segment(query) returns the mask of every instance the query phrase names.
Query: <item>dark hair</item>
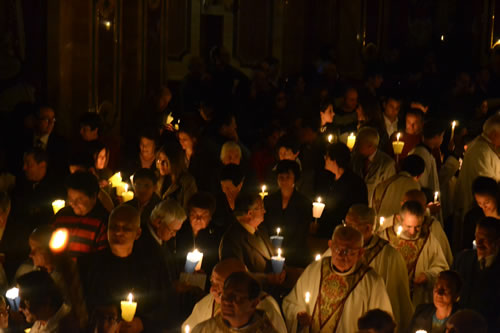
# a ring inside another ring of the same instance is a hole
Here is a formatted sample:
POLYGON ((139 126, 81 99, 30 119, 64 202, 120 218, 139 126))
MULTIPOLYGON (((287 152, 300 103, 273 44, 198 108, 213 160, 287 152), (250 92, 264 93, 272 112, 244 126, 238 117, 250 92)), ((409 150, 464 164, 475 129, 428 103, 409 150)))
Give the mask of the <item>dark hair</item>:
POLYGON ((96 177, 92 173, 88 172, 76 172, 69 175, 66 182, 66 188, 76 190, 82 192, 89 197, 96 197, 100 190, 98 182, 96 177))
POLYGON ((358 320, 358 330, 367 330, 372 329, 379 333, 392 333, 395 331, 396 325, 391 315, 388 313, 380 309, 373 309, 363 314, 358 320))
POLYGON ((326 100, 321 101, 321 102, 319 106, 319 111, 323 113, 325 112, 330 105, 333 107, 334 107, 334 103, 328 98, 324 99, 326 100))
POLYGON ((402 171, 404 171, 408 172, 411 176, 416 177, 421 175, 425 170, 425 162, 419 155, 413 154, 412 154, 403 160, 402 165, 402 171))
POLYGON ((327 148, 326 155, 329 158, 333 161, 335 161, 339 167, 344 169, 348 169, 350 161, 351 155, 351 153, 349 149, 344 143, 338 142, 331 145, 327 148))
POLYGON ((494 198, 497 203, 497 207, 500 203, 499 199, 500 193, 499 184, 493 179, 488 177, 480 176, 473 181, 472 186, 472 194, 487 195, 494 198))
POLYGON ((486 229, 488 233, 488 237, 491 239, 495 240, 499 240, 500 238, 500 220, 497 219, 493 217, 486 217, 480 220, 479 220, 476 227, 479 228, 486 229))
POLYGON ((453 295, 455 299, 452 301, 456 302, 461 291, 463 283, 462 279, 457 271, 447 270, 439 273, 437 279, 441 279, 447 281, 451 290, 452 294, 453 295))
POLYGON ((36 313, 45 306, 50 305, 55 309, 59 309, 63 303, 63 299, 61 293, 55 284, 51 276, 46 271, 40 270, 31 272, 18 277, 17 282, 22 296, 22 300, 26 300, 29 302, 30 312, 36 313))
POLYGON ((191 138, 196 140, 199 139, 202 133, 203 128, 203 124, 200 118, 195 118, 194 116, 190 115, 183 115, 180 120, 181 120, 179 132, 183 132, 190 136, 191 138))
POLYGON ((280 148, 283 147, 287 149, 290 149, 295 154, 300 151, 299 150, 299 146, 300 147, 298 142, 293 136, 289 135, 285 135, 279 139, 276 145, 276 149, 278 152, 280 148))
POLYGON ((85 112, 80 118, 80 127, 87 126, 89 126, 91 130, 95 130, 96 129, 100 130, 101 128, 102 121, 100 116, 96 113, 92 112, 85 112))
POLYGON ((0 191, 0 212, 2 212, 2 213, 6 212, 11 203, 11 201, 8 193, 4 191, 0 191))
POLYGON ((405 202, 401 208, 400 213, 402 214, 405 212, 407 212, 418 217, 423 217, 425 214, 425 210, 423 206, 422 206, 420 202, 414 200, 410 200, 410 201, 405 202))
POLYGON ((179 180, 179 176, 187 170, 187 166, 186 165, 184 152, 180 146, 169 144, 170 145, 165 145, 160 148, 157 152, 157 157, 161 153, 165 154, 167 158, 169 163, 169 167, 171 175, 178 181, 179 180))
POLYGON ((134 173, 133 176, 134 183, 139 179, 150 179, 154 186, 157 182, 157 177, 154 171, 148 168, 141 168, 134 173))
POLYGON ((424 119, 424 114, 420 109, 414 108, 409 108, 411 109, 407 110, 406 114, 405 119, 406 117, 406 116, 411 115, 418 117, 422 120, 424 119))
POLYGON ((149 128, 145 128, 141 130, 138 136, 139 140, 142 138, 145 138, 155 142, 155 146, 158 146, 158 136, 155 129, 149 128))
POLYGON ((488 328, 487 323, 484 317, 479 313, 473 310, 466 309, 460 310, 455 313, 449 318, 447 322, 447 326, 449 325, 453 328, 449 332, 460 333, 488 333, 488 328))
POLYGON ((220 181, 229 180, 231 180, 234 186, 237 186, 243 181, 244 177, 243 171, 239 165, 232 164, 228 164, 223 167, 220 174, 220 181))
POLYGON ((300 177, 301 173, 299 165, 296 161, 288 160, 282 160, 280 161, 279 161, 276 167, 276 175, 285 174, 289 172, 291 170, 294 175, 295 181, 297 181, 300 177))
POLYGON ((197 208, 204 209, 209 211, 211 216, 215 212, 216 206, 216 202, 214 197, 211 193, 207 192, 197 192, 191 196, 187 203, 187 212, 190 212, 192 208, 197 208))
POLYGON ((252 206, 255 204, 257 200, 260 200, 260 197, 258 193, 240 193, 237 197, 235 201, 235 206, 234 213, 236 217, 240 217, 246 215, 252 206))
POLYGON ((436 119, 430 119, 424 123, 423 130, 423 137, 426 139, 431 139, 435 137, 444 133, 445 129, 442 122, 436 119))
POLYGON ((24 155, 26 157, 31 155, 37 164, 44 162, 48 164, 49 162, 49 157, 47 152, 41 148, 37 147, 35 147, 26 151, 24 155))
POLYGON ((249 273, 245 272, 234 272, 227 277, 224 283, 224 290, 230 286, 246 287, 246 289, 248 296, 251 301, 256 299, 260 296, 261 288, 259 284, 249 273))
POLYGON ((71 166, 78 166, 83 168, 86 170, 93 166, 93 161, 91 156, 87 154, 79 152, 73 152, 69 155, 68 160, 68 165, 71 166))

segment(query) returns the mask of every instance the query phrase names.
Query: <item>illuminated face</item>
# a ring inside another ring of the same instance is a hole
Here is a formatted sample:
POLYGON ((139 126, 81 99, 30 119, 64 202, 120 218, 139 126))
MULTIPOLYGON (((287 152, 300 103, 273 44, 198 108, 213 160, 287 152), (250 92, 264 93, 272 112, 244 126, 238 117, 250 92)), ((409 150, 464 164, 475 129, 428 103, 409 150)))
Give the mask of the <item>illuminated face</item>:
POLYGON ((400 111, 401 105, 402 104, 398 101, 393 99, 389 99, 386 104, 384 109, 384 113, 387 118, 393 120, 397 118, 400 111))
POLYGON ((190 211, 189 216, 191 226, 194 231, 198 231, 207 228, 208 224, 210 223, 211 217, 210 211, 207 209, 200 208, 196 207, 192 207, 190 211))
POLYGON ((183 132, 179 132, 178 136, 179 142, 182 147, 184 151, 191 151, 193 148, 193 144, 194 144, 193 140, 187 133, 183 132))
POLYGON ((88 214, 94 207, 96 203, 96 198, 91 198, 84 193, 80 191, 69 188, 67 191, 67 201, 74 211, 75 215, 80 216, 84 216, 88 214))
POLYGON ((320 110, 320 114, 322 122, 323 123, 327 124, 332 123, 335 115, 333 108, 334 107, 330 104, 329 104, 326 109, 327 110, 321 111, 320 110))
POLYGON ((156 166, 161 176, 165 176, 170 174, 170 164, 168 158, 165 153, 161 152, 160 152, 156 161, 156 166))
POLYGON ((39 135, 45 135, 49 134, 50 135, 53 130, 55 123, 56 119, 55 118, 55 114, 53 110, 49 108, 44 108, 40 110, 40 115, 37 121, 37 128, 39 135))
POLYGON ((332 263, 335 268, 341 272, 345 272, 352 268, 358 261, 363 253, 361 248, 359 242, 347 241, 334 238, 333 240, 329 241, 329 245, 332 253, 332 263))
POLYGON ((407 134, 414 135, 420 134, 422 131, 422 121, 421 117, 411 114, 407 114, 406 117, 406 127, 405 131, 407 134))
POLYGON ((155 153, 155 141, 144 137, 140 137, 140 144, 139 146, 140 150, 140 154, 143 159, 150 159, 155 153))
POLYGON ((455 295, 452 294, 452 290, 450 285, 448 281, 444 279, 438 279, 434 285, 433 294, 433 302, 437 308, 441 307, 446 307, 450 305, 454 302, 455 295))
POLYGON ((494 198, 488 195, 478 194, 474 194, 475 199, 479 207, 482 209, 485 216, 494 217, 498 214, 497 209, 498 209, 496 201, 494 198))
POLYGON ((294 188, 295 181, 295 177, 294 173, 290 170, 287 171, 289 172, 278 174, 277 178, 277 182, 280 189, 283 190, 289 190, 294 188))
POLYGON ((402 235, 407 239, 414 240, 419 238, 423 221, 423 217, 419 217, 408 212, 404 212, 401 216, 402 235))
POLYGON ((498 245, 498 240, 496 240, 490 235, 486 229, 480 227, 476 227, 475 236, 477 250, 477 254, 479 258, 484 258, 493 255, 497 253, 499 244, 498 245))
POLYGON ((42 268, 47 268, 50 264, 50 258, 48 250, 42 246, 39 242, 35 240, 30 237, 29 240, 30 252, 29 257, 32 259, 34 266, 42 268))
POLYGON ((115 249, 119 250, 112 252, 117 252, 123 248, 128 248, 133 245, 134 241, 139 238, 141 230, 139 226, 129 221, 111 220, 109 224, 107 232, 109 245, 112 250, 115 249))
POLYGON ((104 148, 97 154, 96 158, 96 162, 95 163, 96 169, 100 170, 104 169, 107 165, 108 155, 107 150, 108 149, 104 148))
POLYGON ((249 224, 256 228, 263 222, 265 213, 266 213, 263 202, 260 198, 258 198, 255 203, 251 206, 249 212, 250 216, 250 220, 251 222, 249 224))

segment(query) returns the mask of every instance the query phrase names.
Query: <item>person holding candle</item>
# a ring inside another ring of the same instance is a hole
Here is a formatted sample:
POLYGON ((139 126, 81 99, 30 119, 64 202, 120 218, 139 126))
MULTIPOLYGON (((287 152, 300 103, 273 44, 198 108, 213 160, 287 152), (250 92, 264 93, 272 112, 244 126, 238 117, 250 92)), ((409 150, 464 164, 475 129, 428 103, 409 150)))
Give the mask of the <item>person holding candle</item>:
POLYGON ((193 329, 192 333, 221 333, 236 330, 243 333, 279 333, 267 316, 265 312, 257 309, 260 299, 260 294, 261 288, 258 282, 246 272, 234 272, 225 280, 221 300, 221 311, 213 317, 197 325, 193 329))
MULTIPOLYGON (((399 141, 404 142, 404 144, 402 152, 399 156, 399 161, 400 163, 407 157, 409 152, 415 148, 422 140, 422 134, 424 118, 424 113, 420 109, 412 108, 406 112, 405 119, 405 129, 401 136, 399 141)), ((392 142, 397 141, 397 132, 393 132, 390 140, 391 142, 388 148, 391 156, 395 156, 392 147, 392 142)))
POLYGON ((284 298, 283 309, 289 332, 299 332, 303 327, 311 332, 357 332, 356 321, 365 311, 378 308, 392 314, 392 307, 382 278, 372 269, 364 264, 361 260, 363 253, 363 237, 360 232, 350 226, 337 226, 329 243, 332 256, 328 256, 319 261, 315 261, 308 266, 291 292, 284 298), (304 295, 310 291, 310 301, 307 305, 304 295))
POLYGON ((418 330, 424 330, 430 333, 444 333, 446 328, 446 323, 453 313, 457 312, 458 306, 458 302, 462 286, 462 280, 457 272, 448 270, 440 273, 437 278, 433 290, 433 302, 431 303, 418 305, 407 333, 412 333, 418 330))
POLYGON ((297 162, 288 160, 282 160, 277 164, 276 171, 279 191, 272 193, 264 199, 264 204, 266 211, 264 222, 268 230, 276 230, 280 227, 281 235, 284 239, 282 247, 287 254, 288 264, 295 266, 305 267, 309 264, 311 255, 307 249, 305 236, 309 228, 309 224, 312 220, 311 209, 311 202, 308 198, 295 188, 295 183, 300 177, 300 170, 297 162))
MULTIPOLYGON (((391 303, 395 320, 399 328, 399 332, 403 332, 405 328, 409 325, 414 309, 410 296, 409 286, 408 284, 406 263, 400 253, 396 250, 385 240, 374 234, 375 225, 375 213, 373 209, 363 204, 355 204, 349 210, 345 219, 345 224, 357 230, 363 235, 364 243, 364 253, 360 260, 365 264, 373 268, 381 277, 384 281, 391 303)), ((331 256, 331 251, 329 248, 323 256, 331 256)))
MULTIPOLYGON (((182 325, 183 332, 187 325, 192 328, 198 324, 215 316, 220 313, 221 307, 221 298, 223 291, 224 283, 231 274, 238 272, 247 272, 247 269, 242 262, 234 258, 230 258, 220 261, 214 268, 210 280, 211 285, 209 294, 202 299, 195 305, 191 314, 182 325)), ((286 333, 287 329, 281 313, 281 309, 273 297, 261 290, 259 297, 260 301, 256 309, 263 311, 269 319, 276 330, 281 333, 286 333)))
POLYGON ((400 252, 404 259, 408 270, 408 276, 413 305, 418 306, 419 304, 428 303, 432 300, 432 287, 438 274, 449 267, 440 244, 430 230, 428 226, 423 224, 425 219, 425 209, 420 202, 411 200, 404 203, 399 213, 396 218, 397 222, 390 227, 378 233, 381 238, 388 240, 390 244, 400 252))
POLYGON ((59 290, 48 273, 44 271, 34 271, 21 276, 16 280, 19 288, 20 306, 20 310, 28 323, 32 324, 31 332, 52 332, 56 333, 79 332, 78 321, 71 312, 71 306, 65 303, 59 290))
POLYGON ((371 201, 376 185, 393 176, 396 172, 395 162, 390 156, 378 149, 380 138, 376 129, 369 127, 363 127, 358 132, 354 151, 351 162, 353 171, 364 180, 367 187, 369 205, 371 205, 371 201))
POLYGON ((145 227, 149 221, 151 213, 154 208, 161 200, 155 191, 157 184, 157 177, 154 171, 146 168, 142 168, 135 172, 133 176, 133 185, 135 192, 135 198, 126 203, 138 209, 141 213, 141 226, 145 227))

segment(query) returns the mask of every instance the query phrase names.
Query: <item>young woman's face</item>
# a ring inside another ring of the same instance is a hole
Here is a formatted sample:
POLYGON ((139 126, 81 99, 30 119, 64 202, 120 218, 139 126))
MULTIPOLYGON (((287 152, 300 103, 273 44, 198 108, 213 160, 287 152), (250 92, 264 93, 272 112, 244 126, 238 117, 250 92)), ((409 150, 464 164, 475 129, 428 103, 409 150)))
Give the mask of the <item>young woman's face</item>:
POLYGON ((158 170, 159 170, 161 176, 165 176, 170 174, 170 165, 167 155, 162 152, 161 154, 160 152, 156 161, 156 165, 158 170))
POLYGON ((496 200, 492 197, 490 195, 484 194, 474 194, 475 199, 479 207, 482 209, 485 216, 495 217, 497 214, 497 209, 498 209, 496 200))
POLYGON ((96 162, 95 163, 96 169, 101 170, 105 168, 107 164, 107 157, 108 157, 106 148, 104 148, 97 154, 96 158, 96 162))

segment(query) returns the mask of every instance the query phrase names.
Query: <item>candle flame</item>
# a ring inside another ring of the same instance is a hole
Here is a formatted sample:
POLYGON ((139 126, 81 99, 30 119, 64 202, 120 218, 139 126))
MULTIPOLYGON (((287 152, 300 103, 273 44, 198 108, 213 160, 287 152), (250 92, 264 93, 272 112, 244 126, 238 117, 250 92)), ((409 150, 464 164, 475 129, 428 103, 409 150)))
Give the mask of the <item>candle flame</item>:
POLYGON ((434 201, 437 202, 438 201, 439 193, 437 190, 434 194, 434 201))
POLYGON ((328 136, 328 142, 331 143, 332 143, 333 139, 333 135, 331 134, 329 135, 328 136))
POLYGON ((385 219, 384 217, 380 217, 380 223, 379 221, 380 225, 381 227, 384 223, 385 219))
POLYGON ((265 186, 267 185, 263 185, 262 188, 262 192, 265 192, 267 187, 265 186))
POLYGON ((278 248, 277 253, 278 251, 278 258, 281 258, 282 251, 281 248, 278 248))
POLYGON ((349 136, 350 137, 354 137, 354 135, 355 137, 354 132, 351 132, 349 136))
POLYGON ((310 292, 306 292, 305 295, 305 303, 308 304, 309 304, 311 296, 310 292))
POLYGON ((281 231, 281 230, 278 226, 277 231, 277 235, 279 235, 281 231))
POLYGON ((316 254, 315 259, 315 261, 319 261, 321 259, 321 255, 320 254, 316 254))
POLYGON ((18 297, 19 297, 19 289, 16 287, 14 287, 6 291, 6 293, 5 296, 10 299, 14 299, 18 297))
POLYGON ((457 123, 458 122, 454 121, 452 123, 452 129, 454 129, 456 127, 457 123))
POLYGON ((401 133, 397 133, 397 137, 396 135, 397 139, 397 141, 399 141, 401 136, 401 133))
POLYGON ((427 331, 423 330, 418 330, 414 333, 427 333, 427 331))
POLYGON ((185 333, 189 333, 190 331, 190 327, 191 326, 187 325, 185 327, 185 333))
POLYGON ((321 197, 318 197, 317 199, 317 203, 321 203, 322 200, 321 197))
POLYGON ((128 186, 130 185, 126 184, 124 186, 124 192, 127 192, 128 190, 128 186))
POLYGON ((64 250, 67 244, 69 236, 69 234, 68 230, 64 228, 60 228, 60 229, 55 230, 52 234, 49 244, 50 249, 54 252, 58 252, 64 250))
POLYGON ((129 303, 132 303, 133 301, 133 297, 132 293, 129 293, 127 297, 129 303))
POLYGON ((401 235, 403 228, 402 226, 398 226, 397 231, 397 236, 399 237, 401 235))

